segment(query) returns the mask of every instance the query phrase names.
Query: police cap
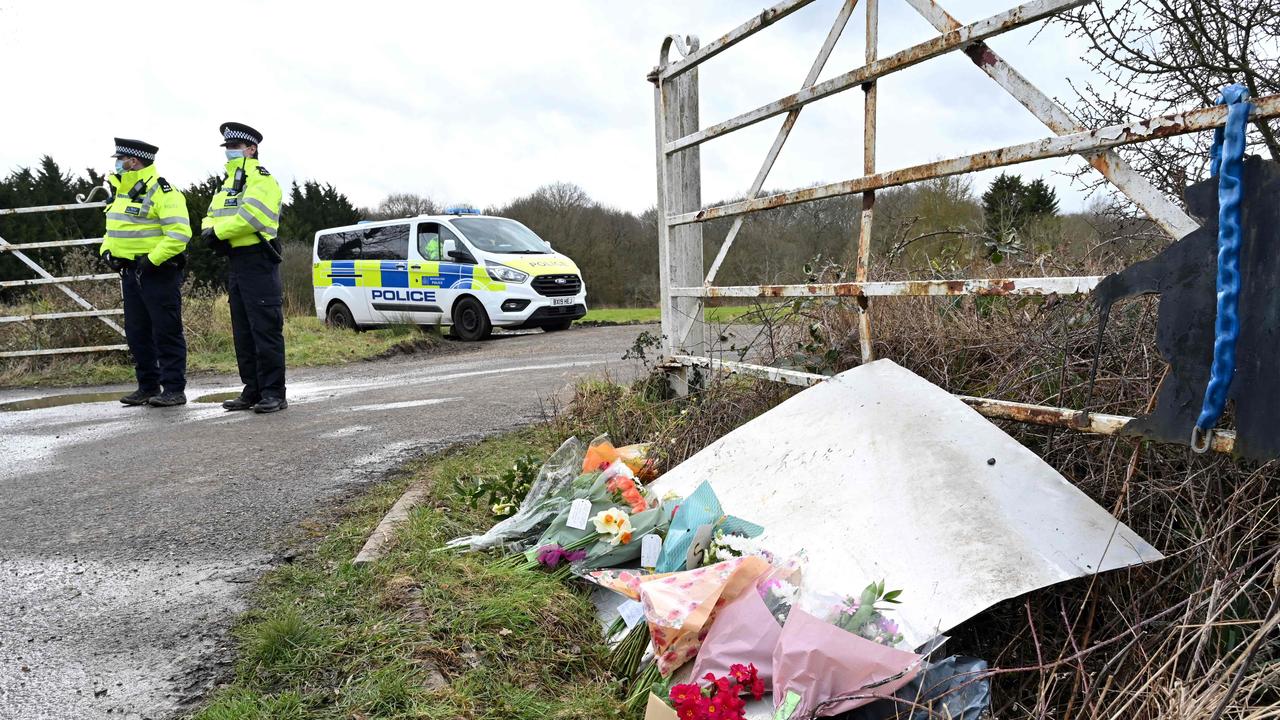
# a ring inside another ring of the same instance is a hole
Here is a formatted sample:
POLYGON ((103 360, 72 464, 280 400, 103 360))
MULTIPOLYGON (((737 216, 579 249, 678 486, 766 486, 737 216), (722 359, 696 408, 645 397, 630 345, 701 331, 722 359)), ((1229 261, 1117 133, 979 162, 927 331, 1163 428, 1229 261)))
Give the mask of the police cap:
POLYGON ((159 147, 136 139, 114 138, 115 148, 112 157, 133 157, 149 161, 154 161, 159 147))
POLYGON ((263 138, 261 133, 249 126, 241 123, 233 122, 225 122, 220 127, 220 131, 224 139, 223 147, 231 142, 242 142, 255 145, 260 143, 263 138))

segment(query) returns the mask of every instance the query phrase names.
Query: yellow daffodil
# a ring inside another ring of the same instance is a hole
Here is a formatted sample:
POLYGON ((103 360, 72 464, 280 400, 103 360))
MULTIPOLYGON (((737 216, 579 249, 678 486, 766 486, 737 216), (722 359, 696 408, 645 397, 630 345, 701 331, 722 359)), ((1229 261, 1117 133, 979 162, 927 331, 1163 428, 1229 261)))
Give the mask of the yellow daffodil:
POLYGON ((597 532, 603 535, 611 535, 610 544, 615 546, 621 543, 629 542, 633 530, 628 514, 619 508, 611 508, 598 512, 592 519, 597 532))

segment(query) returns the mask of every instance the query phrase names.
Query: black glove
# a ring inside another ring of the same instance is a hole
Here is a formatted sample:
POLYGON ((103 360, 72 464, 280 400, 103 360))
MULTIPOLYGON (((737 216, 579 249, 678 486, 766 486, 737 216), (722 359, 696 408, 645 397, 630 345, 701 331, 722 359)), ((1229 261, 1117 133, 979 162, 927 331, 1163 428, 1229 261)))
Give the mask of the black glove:
POLYGON ((137 257, 135 261, 138 273, 145 273, 153 271, 157 269, 157 266, 151 262, 149 255, 143 254, 137 257))
POLYGON ((213 227, 206 227, 202 232, 201 236, 203 241, 213 250, 215 254, 224 256, 228 255, 230 246, 228 242, 219 238, 213 227))
POLYGON ((103 252, 101 256, 113 272, 119 272, 124 268, 124 264, 118 259, 113 256, 109 250, 103 252))

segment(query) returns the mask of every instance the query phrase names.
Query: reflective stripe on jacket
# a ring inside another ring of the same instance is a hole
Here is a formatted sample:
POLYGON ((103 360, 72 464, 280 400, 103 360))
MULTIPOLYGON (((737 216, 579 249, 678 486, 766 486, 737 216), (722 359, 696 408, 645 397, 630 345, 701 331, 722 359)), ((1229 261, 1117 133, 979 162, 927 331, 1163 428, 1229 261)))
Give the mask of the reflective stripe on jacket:
POLYGON ((233 247, 242 247, 260 243, 258 233, 268 240, 278 236, 282 192, 277 182, 255 158, 230 160, 226 166, 227 176, 211 203, 203 223, 204 228, 213 227, 219 238, 228 242, 233 247), (245 178, 244 188, 237 192, 235 188, 235 174, 237 169, 243 169, 245 178))
POLYGON ((192 234, 184 195, 159 177, 157 168, 153 165, 138 170, 107 176, 116 195, 105 211, 106 229, 99 254, 109 251, 117 258, 132 260, 146 254, 154 265, 158 265, 185 251, 192 234))

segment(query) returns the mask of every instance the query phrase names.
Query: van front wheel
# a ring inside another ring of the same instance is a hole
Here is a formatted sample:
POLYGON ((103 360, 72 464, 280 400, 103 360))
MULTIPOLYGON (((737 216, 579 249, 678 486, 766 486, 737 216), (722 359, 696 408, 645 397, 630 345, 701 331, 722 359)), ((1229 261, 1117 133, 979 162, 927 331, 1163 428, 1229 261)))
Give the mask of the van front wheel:
POLYGON ((452 336, 465 341, 477 341, 488 337, 492 331, 492 326, 489 318, 482 304, 476 299, 472 297, 464 297, 454 306, 451 330, 452 336))

